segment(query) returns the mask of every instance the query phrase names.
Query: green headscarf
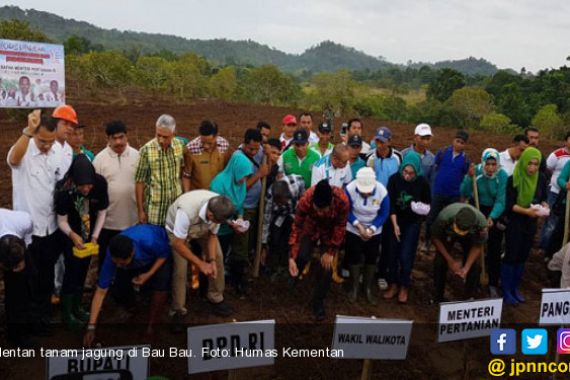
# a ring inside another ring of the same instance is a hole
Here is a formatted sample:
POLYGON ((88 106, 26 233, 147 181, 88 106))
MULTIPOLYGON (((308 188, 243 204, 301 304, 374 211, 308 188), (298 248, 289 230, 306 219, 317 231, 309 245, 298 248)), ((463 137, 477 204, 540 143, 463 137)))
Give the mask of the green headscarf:
POLYGON ((421 156, 417 152, 410 150, 404 156, 401 164, 399 170, 400 174, 403 175, 403 171, 406 166, 411 166, 415 170, 416 176, 414 179, 418 177, 423 175, 421 164, 421 156))
POLYGON ((212 181, 209 188, 214 192, 227 197, 231 200, 239 214, 243 213, 243 203, 245 199, 247 191, 247 186, 245 181, 241 182, 243 178, 252 174, 253 174, 252 162, 246 157, 244 153, 240 151, 236 151, 233 155, 223 171, 218 174, 212 181))
POLYGON ((528 208, 535 194, 539 176, 539 170, 532 176, 528 175, 527 171, 527 167, 531 160, 536 159, 539 165, 542 157, 540 151, 533 147, 527 147, 524 151, 515 166, 513 173, 513 185, 515 189, 517 189, 518 194, 517 199, 517 204, 522 207, 528 208))

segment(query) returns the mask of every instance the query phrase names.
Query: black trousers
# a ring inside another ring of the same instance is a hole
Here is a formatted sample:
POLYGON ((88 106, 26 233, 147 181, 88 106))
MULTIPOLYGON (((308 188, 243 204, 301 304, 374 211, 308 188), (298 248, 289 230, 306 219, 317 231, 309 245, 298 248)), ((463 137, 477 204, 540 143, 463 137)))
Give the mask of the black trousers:
POLYGON ((54 268, 57 260, 62 251, 63 239, 67 239, 59 230, 45 237, 33 236, 31 245, 29 247, 29 251, 36 270, 32 283, 31 302, 31 312, 36 322, 49 320, 52 311, 51 302, 51 298, 54 288, 54 268))
POLYGON ((271 224, 268 245, 269 250, 267 259, 268 259, 267 265, 272 271, 280 267, 288 268, 288 260, 290 248, 288 240, 291 233, 292 221, 292 217, 287 217, 283 222, 281 226, 279 227, 274 224, 271 224))
POLYGON ((109 244, 112 238, 119 234, 122 231, 118 230, 102 229, 98 241, 99 248, 98 261, 98 271, 100 272, 102 266, 106 255, 109 244))
POLYGON ((379 254, 379 248, 382 238, 382 234, 375 235, 367 241, 362 240, 359 235, 346 231, 345 250, 346 255, 345 258, 346 265, 349 269, 350 266, 363 264, 368 265, 376 265, 379 254))
POLYGON ((62 295, 71 295, 82 292, 88 270, 91 260, 91 256, 84 258, 78 258, 73 253, 73 245, 69 239, 64 248, 64 255, 65 269, 61 292, 62 295))
MULTIPOLYGON (((318 306, 323 304, 330 287, 333 272, 325 270, 320 263, 311 267, 315 272, 315 278, 316 282, 314 288, 312 296, 312 304, 318 306)), ((296 259, 296 263, 300 274, 308 262, 311 261, 313 251, 316 246, 316 242, 312 241, 309 236, 302 236, 300 237, 298 254, 296 259)), ((321 250, 321 255, 328 251, 324 245, 321 250)))
MULTIPOLYGON (((437 252, 434 261, 434 300, 440 303, 443 299, 448 271, 448 264, 441 253, 437 252)), ((480 269, 478 262, 476 261, 472 266, 470 270, 467 274, 465 285, 464 296, 465 299, 472 297, 476 294, 477 289, 479 285, 480 269)), ((472 245, 470 241, 466 239, 462 239, 457 241, 461 244, 463 253, 462 261, 464 265, 469 254, 472 245)), ((445 245, 448 252, 451 253, 454 244, 449 242, 444 242, 445 245)))
POLYGON ((4 271, 5 303, 7 334, 8 339, 17 340, 29 334, 29 325, 31 321, 30 317, 31 281, 30 273, 32 270, 29 260, 26 260, 26 267, 22 272, 4 271))
MULTIPOLYGON (((489 230, 487 243, 486 262, 489 278, 489 286, 498 286, 500 274, 501 254, 502 243, 505 233, 497 228, 496 223, 489 230)), ((492 209, 491 207, 482 205, 480 207, 482 213, 487 217, 488 217, 492 209)))

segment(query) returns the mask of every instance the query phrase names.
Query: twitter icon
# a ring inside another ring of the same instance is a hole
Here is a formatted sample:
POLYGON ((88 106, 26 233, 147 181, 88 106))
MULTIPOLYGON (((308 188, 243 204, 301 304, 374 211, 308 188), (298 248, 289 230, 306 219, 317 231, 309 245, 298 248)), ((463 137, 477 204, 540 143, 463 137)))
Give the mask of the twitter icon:
POLYGON ((522 353, 526 355, 543 355, 547 354, 548 350, 548 334, 547 330, 543 329, 523 329, 522 334, 521 341, 522 353))

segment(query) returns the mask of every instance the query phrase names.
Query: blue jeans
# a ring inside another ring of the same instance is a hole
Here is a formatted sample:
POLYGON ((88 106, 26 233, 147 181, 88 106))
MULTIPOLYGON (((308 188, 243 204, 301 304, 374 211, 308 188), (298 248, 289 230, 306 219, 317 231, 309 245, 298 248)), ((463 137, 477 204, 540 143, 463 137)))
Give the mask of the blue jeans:
POLYGON ((392 248, 390 254, 390 266, 388 282, 391 284, 397 284, 404 287, 409 287, 410 283, 410 277, 416 254, 420 231, 421 223, 414 223, 412 224, 404 224, 400 225, 400 241, 398 242, 393 234, 392 248))
POLYGON ((558 196, 558 194, 549 191, 547 195, 547 202, 551 210, 551 214, 546 220, 542 228, 539 245, 540 249, 546 249, 554 231, 559 219, 559 216, 552 212, 553 207, 558 196))

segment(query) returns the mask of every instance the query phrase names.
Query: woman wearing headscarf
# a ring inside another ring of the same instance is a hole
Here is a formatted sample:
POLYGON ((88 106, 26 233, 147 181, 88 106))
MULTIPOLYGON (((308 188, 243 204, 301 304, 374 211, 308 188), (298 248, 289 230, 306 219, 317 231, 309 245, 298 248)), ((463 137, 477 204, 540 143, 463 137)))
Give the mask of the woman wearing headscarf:
POLYGON ((388 192, 390 199, 390 217, 393 227, 393 237, 390 245, 388 281, 390 285, 384 296, 385 299, 393 299, 397 294, 399 303, 407 303, 410 284, 410 278, 419 239, 421 223, 429 211, 429 206, 431 202, 431 194, 430 187, 423 175, 421 167, 421 158, 418 153, 411 151, 404 156, 398 172, 390 176, 388 184, 388 192))
MULTIPOLYGON (((244 211, 243 204, 245 200, 247 192, 247 179, 254 173, 251 161, 242 153, 236 152, 232 156, 225 169, 214 178, 210 186, 211 191, 229 198, 232 202, 238 215, 238 219, 242 219, 244 211)), ((230 270, 230 279, 236 288, 242 285, 242 277, 245 266, 239 258, 235 257, 230 258, 230 249, 234 230, 238 227, 231 224, 222 224, 218 233, 218 237, 224 256, 224 260, 230 270)))
POLYGON ((56 184, 55 195, 55 208, 59 228, 67 237, 64 248, 64 254, 65 270, 61 292, 61 302, 64 321, 68 328, 77 329, 89 318, 89 314, 81 306, 83 287, 92 256, 81 258, 74 254, 74 248, 79 249, 85 248, 85 243, 90 241, 96 243, 104 223, 107 208, 109 203, 107 189, 107 183, 105 178, 95 173, 94 167, 85 155, 81 154, 76 156, 64 178, 56 184))
POLYGON ((506 188, 508 177, 507 172, 501 168, 499 152, 491 148, 487 148, 482 154, 481 163, 477 166, 471 165, 469 172, 465 177, 461 185, 461 195, 470 200, 470 203, 475 204, 473 197, 473 177, 476 176, 478 194, 480 209, 487 219, 489 230, 489 234, 487 242, 487 263, 489 278, 489 290, 491 298, 495 298, 499 296, 498 288, 501 262, 500 260, 503 231, 497 228, 497 222, 502 215, 505 209, 506 188))
POLYGON ((547 201, 547 182, 543 174, 539 172, 541 153, 536 148, 530 147, 525 150, 516 164, 512 176, 508 178, 506 196, 506 214, 508 222, 505 234, 506 246, 506 252, 501 267, 501 283, 505 304, 517 304, 525 301, 519 289, 522 279, 525 264, 531 249, 536 231, 538 218, 547 216, 549 211, 547 201))

